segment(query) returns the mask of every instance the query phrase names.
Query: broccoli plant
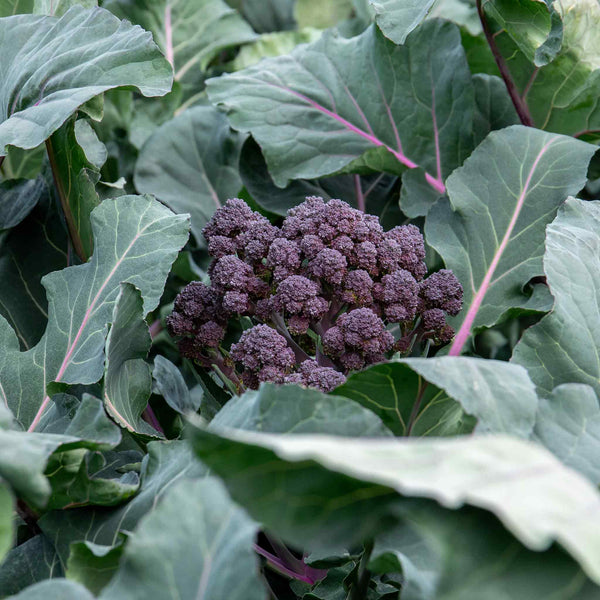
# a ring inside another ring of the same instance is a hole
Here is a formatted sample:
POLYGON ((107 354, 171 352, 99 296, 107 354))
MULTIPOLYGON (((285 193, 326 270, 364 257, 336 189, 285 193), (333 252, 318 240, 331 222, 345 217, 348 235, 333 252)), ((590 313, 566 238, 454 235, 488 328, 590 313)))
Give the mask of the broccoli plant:
POLYGON ((257 389, 261 382, 293 383, 327 392, 344 383, 348 373, 386 360, 395 353, 407 356, 421 343, 440 345, 452 340, 455 331, 446 321, 447 316, 456 316, 462 308, 463 288, 451 270, 442 269, 427 276, 424 239, 416 225, 399 225, 385 232, 377 216, 367 214, 336 198, 325 202, 321 197, 310 197, 289 211, 279 227, 271 224, 267 218, 252 210, 242 199, 231 199, 213 215, 203 231, 213 261, 209 268, 210 286, 198 281, 188 284, 176 298, 173 312, 167 319, 169 331, 177 339, 180 353, 205 368, 214 370, 229 387, 240 393, 246 389, 257 389), (229 349, 223 347, 229 324, 247 316, 253 323, 229 349))

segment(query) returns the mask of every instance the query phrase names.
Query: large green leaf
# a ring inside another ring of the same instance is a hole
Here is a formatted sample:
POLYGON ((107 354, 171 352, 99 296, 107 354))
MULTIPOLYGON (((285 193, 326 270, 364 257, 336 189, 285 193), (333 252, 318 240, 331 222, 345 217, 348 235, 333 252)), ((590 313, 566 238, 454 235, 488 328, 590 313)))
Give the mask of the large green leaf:
POLYGON ((183 600, 203 599, 208 600, 264 600, 267 596, 259 575, 257 560, 252 547, 258 527, 244 512, 230 500, 221 482, 214 477, 202 480, 181 482, 166 493, 157 509, 142 520, 129 539, 118 572, 98 598, 102 600, 142 600, 150 597, 157 600, 176 598, 183 600))
POLYGON ((537 309, 537 296, 527 296, 526 285, 534 277, 543 275, 542 258, 546 225, 552 221, 560 204, 567 196, 580 190, 585 185, 588 163, 596 149, 592 146, 565 136, 555 135, 522 126, 513 126, 490 134, 478 147, 467 161, 448 180, 449 201, 440 201, 430 210, 425 230, 428 243, 438 251, 448 268, 452 269, 464 287, 464 309, 455 321, 458 331, 450 351, 451 355, 459 354, 474 329, 494 325, 512 308, 537 309))
POLYGON ((407 497, 430 498, 448 508, 457 509, 466 504, 482 508, 495 514, 509 531, 531 550, 545 550, 556 540, 579 562, 588 576, 598 583, 600 578, 600 494, 589 481, 562 464, 542 446, 503 435, 470 436, 447 439, 395 440, 364 440, 308 435, 281 435, 225 430, 221 434, 191 427, 190 436, 197 454, 212 471, 223 478, 234 500, 246 508, 252 516, 286 538, 315 547, 334 548, 336 543, 349 547, 374 535, 394 520, 407 497))
POLYGON ((55 16, 61 16, 70 8, 75 5, 79 5, 88 8, 92 8, 98 6, 98 0, 34 0, 33 12, 36 14, 43 14, 55 16))
POLYGON ((598 459, 600 448, 600 404, 597 396, 592 387, 581 384, 562 384, 554 389, 550 397, 541 399, 535 427, 535 438, 547 447, 566 464, 584 474, 596 485, 600 485, 600 466, 598 459))
POLYGON ((99 507, 88 507, 71 510, 55 510, 44 515, 39 521, 39 525, 45 535, 54 542, 63 565, 67 564, 71 543, 88 541, 101 546, 112 547, 118 544, 123 532, 132 532, 142 517, 155 508, 162 495, 178 481, 203 477, 207 469, 193 458, 192 452, 186 443, 179 441, 174 442, 152 442, 148 444, 148 453, 142 462, 140 491, 134 498, 124 505, 113 508, 99 507))
POLYGON ((464 159, 472 149, 472 126, 474 99, 471 77, 460 42, 459 30, 451 23, 431 20, 410 35, 404 46, 395 46, 373 26, 357 38, 343 39, 328 31, 317 43, 299 47, 289 55, 266 60, 239 73, 210 80, 207 84, 210 99, 226 111, 234 127, 242 131, 250 131, 263 150, 270 171, 276 184, 283 187, 289 179, 312 178, 334 173, 371 151, 356 167, 368 165, 398 173, 405 168, 423 167, 427 172, 425 176, 433 188, 444 192, 444 180, 464 159))
POLYGON ((88 10, 75 5, 60 18, 32 15, 19 15, 0 20, 0 42, 4 50, 1 75, 3 85, 0 94, 0 154, 6 154, 8 144, 24 148, 34 148, 43 142, 68 119, 85 102, 107 90, 123 86, 133 86, 146 96, 164 95, 171 87, 170 68, 147 32, 126 22, 121 22, 107 11, 99 8, 88 10))
POLYGON ((264 33, 295 29, 295 24, 293 13, 295 0, 226 0, 230 6, 237 8, 251 25, 256 32, 264 33))
POLYGON ((219 412, 211 422, 211 428, 227 427, 236 429, 277 433, 321 433, 352 437, 385 437, 391 434, 376 415, 346 398, 325 394, 316 390, 292 386, 281 387, 270 384, 263 384, 258 391, 250 391, 229 401, 219 412))
POLYGON ((185 414, 189 411, 196 412, 200 407, 202 396, 190 393, 181 371, 176 365, 161 355, 156 355, 152 372, 152 377, 154 381, 153 388, 154 393, 162 395, 169 406, 174 410, 181 414, 185 414))
POLYGON ((409 33, 413 30, 424 20, 435 1, 436 0, 369 0, 369 4, 374 8, 376 14, 375 18, 378 25, 384 34, 391 40, 397 44, 403 44, 409 33))
POLYGON ((107 411, 119 425, 129 431, 153 437, 160 437, 159 433, 141 418, 142 412, 146 409, 152 389, 152 378, 150 365, 144 361, 150 349, 151 340, 148 328, 143 318, 144 314, 143 300, 139 290, 129 283, 123 283, 114 308, 112 322, 106 343, 106 358, 103 399, 107 411))
POLYGON ((92 594, 84 587, 77 583, 61 578, 43 581, 29 587, 18 594, 7 599, 8 600, 95 600, 92 594))
POLYGON ((102 377, 104 360, 103 351, 107 324, 111 319, 112 308, 119 291, 119 282, 126 281, 136 286, 142 294, 145 314, 157 306, 170 268, 180 248, 185 244, 188 233, 187 217, 176 215, 153 199, 136 196, 125 196, 115 199, 107 199, 92 212, 95 252, 90 262, 47 275, 42 282, 48 293, 49 319, 45 334, 35 347, 24 353, 20 352, 17 337, 4 318, 0 318, 0 396, 24 426, 34 430, 49 404, 47 385, 51 383, 94 383, 102 377))
POLYGON ((352 14, 354 9, 352 0, 296 0, 294 7, 294 17, 299 27, 314 27, 320 29, 324 29, 336 26, 339 22, 349 18, 352 14))
POLYGON ((0 183, 0 230, 13 228, 20 223, 28 216, 42 196, 45 186, 42 177, 34 180, 21 179, 15 180, 10 180, 0 183))
POLYGON ((135 170, 135 185, 139 192, 152 194, 167 204, 177 213, 190 213, 193 233, 198 244, 205 242, 200 232, 214 212, 229 198, 235 197, 241 189, 241 182, 238 172, 239 155, 245 136, 231 131, 226 118, 211 106, 198 106, 184 111, 181 115, 159 127, 142 148, 135 170))
POLYGON ((477 418, 476 432, 506 433, 525 438, 530 437, 534 425, 538 400, 534 387, 525 370, 516 368, 506 362, 462 357, 439 357, 426 359, 418 358, 404 359, 373 366, 350 376, 347 383, 337 389, 336 393, 352 398, 381 416, 385 423, 398 435, 450 435, 469 432, 471 423, 464 413, 477 418))
POLYGON ((536 325, 526 330, 513 355, 513 361, 526 367, 533 381, 542 395, 549 395, 555 387, 564 383, 584 383, 593 387, 597 395, 600 394, 600 361, 597 354, 600 343, 600 317, 598 313, 598 300, 600 296, 600 257, 598 250, 600 243, 600 201, 588 202, 570 198, 561 209, 557 218, 547 229, 544 269, 550 289, 555 299, 554 310, 536 325))
POLYGON ((229 8, 223 0, 108 0, 102 5, 120 18, 129 20, 152 32, 155 40, 173 66, 175 81, 182 81, 188 72, 195 78, 194 71, 204 70, 215 56, 224 49, 251 41, 256 38, 256 34, 234 9, 229 8))
POLYGON ((0 6, 0 17, 6 17, 24 13, 31 13, 33 9, 34 0, 4 0, 0 6))
POLYGON ((490 515, 475 509, 451 512, 431 504, 409 507, 404 513, 406 522, 389 530, 377 539, 369 569, 375 572, 401 571, 403 575, 402 598, 409 600, 488 600, 550 598, 558 600, 590 600, 598 595, 600 588, 589 581, 576 562, 555 546, 541 555, 526 549, 517 541, 490 515))

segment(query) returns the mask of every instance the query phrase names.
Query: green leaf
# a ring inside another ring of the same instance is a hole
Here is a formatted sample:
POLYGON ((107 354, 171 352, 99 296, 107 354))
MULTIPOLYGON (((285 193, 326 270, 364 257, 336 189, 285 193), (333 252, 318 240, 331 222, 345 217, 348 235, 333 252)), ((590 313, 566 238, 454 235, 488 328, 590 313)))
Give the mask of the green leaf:
POLYGON ((0 169, 0 175, 3 180, 17 179, 21 178, 30 179, 34 179, 40 174, 46 154, 46 149, 44 143, 31 150, 24 150, 10 145, 0 169))
POLYGON ((13 544, 13 521, 14 499, 9 487, 0 479, 0 564, 13 544))
MULTIPOLYGON (((93 252, 93 235, 90 217, 92 211, 101 202, 95 188, 100 178, 98 168, 88 158, 80 142, 82 126, 77 126, 78 121, 71 119, 63 125, 47 140, 46 144, 53 175, 56 190, 75 251, 83 262, 87 261, 93 252)), ((90 137, 90 133, 84 134, 90 137)))
POLYGON ((251 28, 236 11, 229 8, 223 0, 134 0, 108 0, 102 5, 122 19, 127 19, 152 32, 156 41, 173 67, 175 81, 183 81, 189 71, 188 79, 195 79, 198 71, 205 70, 214 57, 227 48, 249 42, 255 39, 256 35, 251 28))
POLYGON ((68 247, 68 236, 56 206, 44 181, 40 178, 29 185, 42 186, 42 193, 37 205, 27 219, 0 238, 0 280, 4 283, 0 287, 0 315, 6 319, 17 335, 22 349, 27 350, 35 345, 41 338, 48 320, 48 304, 45 291, 41 283, 42 277, 53 271, 64 268, 69 264, 68 247))
POLYGON ((416 437, 427 436, 445 436, 471 432, 475 425, 475 420, 467 415, 459 403, 439 388, 426 382, 403 361, 395 361, 371 366, 359 372, 351 374, 346 383, 336 389, 335 393, 353 400, 378 415, 389 429, 399 436, 411 435, 416 437))
POLYGON ((5 50, 3 60, 6 75, 0 95, 0 104, 4 107, 0 114, 0 153, 6 154, 8 144, 24 148, 34 148, 46 140, 55 131, 85 102, 107 90, 123 86, 133 86, 146 96, 164 95, 171 87, 170 68, 153 42, 149 33, 117 19, 107 11, 99 8, 87 10, 75 5, 60 18, 32 15, 22 15, 0 20, 0 39, 5 50))
POLYGON ((34 0, 4 0, 0 6, 0 17, 6 17, 16 15, 16 14, 31 13, 33 9, 34 0))
POLYGON ((29 587, 18 594, 7 599, 9 600, 94 600, 94 597, 82 586, 77 583, 64 579, 58 578, 56 579, 43 581, 29 587))
POLYGON ((379 27, 386 36, 396 44, 404 44, 408 34, 412 31, 425 19, 435 0, 369 0, 369 3, 375 11, 375 18, 379 27))
POLYGON ((294 4, 295 0, 227 0, 228 4, 238 9, 257 33, 264 33, 295 29, 296 25, 293 14, 294 4))
POLYGON ((0 183, 0 230, 13 228, 20 223, 29 215, 40 199, 45 189, 45 184, 42 177, 34 180, 20 179, 7 181, 0 183))
POLYGON ((574 139, 520 126, 513 126, 490 134, 477 148, 461 168, 455 171, 448 181, 449 201, 438 202, 430 211, 425 228, 426 240, 442 257, 447 267, 453 271, 464 287, 464 309, 454 322, 458 331, 450 352, 452 356, 460 353, 473 330, 494 325, 512 308, 536 310, 536 296, 528 296, 526 286, 531 278, 543 275, 542 267, 545 227, 553 219, 560 204, 567 196, 580 190, 585 183, 588 163, 595 151, 594 147, 574 139))
POLYGON ((231 131, 226 118, 212 106, 198 106, 185 111, 179 116, 158 128, 143 147, 136 165, 134 182, 138 191, 152 194, 172 208, 176 213, 190 213, 192 223, 192 231, 198 244, 205 243, 201 231, 212 215, 228 198, 234 197, 240 192, 241 182, 238 172, 239 155, 245 136, 231 131))
POLYGON ((211 428, 227 427, 236 429, 274 433, 298 433, 324 434, 354 437, 387 437, 391 434, 380 419, 371 412, 346 398, 324 394, 316 390, 287 385, 283 388, 272 384, 263 384, 258 391, 248 391, 244 395, 232 398, 219 412, 211 422, 211 428))
POLYGON ((362 440, 309 435, 297 436, 253 433, 231 430, 219 434, 191 427, 190 436, 197 454, 213 472, 223 478, 232 497, 268 528, 288 539, 314 547, 335 548, 336 543, 351 547, 390 526, 409 497, 429 498, 450 509, 457 509, 466 504, 482 508, 495 514, 507 529, 530 550, 542 551, 557 541, 580 563, 586 574, 596 582, 600 582, 600 562, 597 549, 600 543, 600 494, 589 481, 562 464, 542 446, 503 435, 470 436, 447 439, 398 440, 362 440))
POLYGON ((10 550, 4 560, 0 565, 0 589, 4 595, 15 594, 33 584, 43 580, 63 575, 58 557, 50 541, 42 534, 38 534, 10 550))
POLYGON ((541 395, 548 397, 556 386, 566 383, 582 383, 592 386, 596 394, 600 394, 600 364, 597 351, 600 346, 600 319, 597 308, 600 295, 600 258, 597 251, 600 240, 600 201, 590 202, 569 198, 560 210, 556 219, 547 229, 544 269, 550 289, 555 299, 554 310, 537 324, 527 330, 514 351, 512 361, 525 366, 541 395))
POLYGON ((220 600, 225 598, 233 600, 261 600, 266 598, 266 591, 259 576, 257 559, 252 547, 258 527, 242 510, 231 502, 221 482, 214 477, 202 480, 182 482, 168 491, 155 511, 142 520, 128 541, 118 572, 101 594, 100 600, 123 600, 152 598, 161 599, 170 598, 220 600))
POLYGON ((41 14, 54 16, 58 17, 61 16, 70 8, 77 5, 86 8, 93 8, 98 6, 98 0, 34 0, 34 6, 33 10, 34 14, 41 14))
POLYGON ((157 355, 154 360, 154 366, 152 370, 152 375, 154 382, 154 387, 153 391, 163 396, 168 405, 180 414, 185 414, 189 411, 195 412, 199 409, 200 405, 201 396, 191 395, 181 371, 170 361, 161 355, 157 355))
POLYGON ((88 542, 76 542, 71 545, 67 566, 66 575, 68 579, 83 585, 94 594, 99 594, 108 583, 117 570, 124 548, 123 539, 114 546, 104 546, 88 542))
POLYGON ((150 442, 147 447, 148 453, 142 462, 140 491, 127 504, 112 508, 102 507, 98 508, 88 507, 75 510, 64 510, 52 511, 44 515, 38 523, 44 534, 55 542, 56 549, 63 564, 67 564, 71 543, 87 541, 104 546, 114 546, 120 538, 120 532, 132 532, 142 517, 155 508, 157 499, 176 482, 204 476, 206 469, 202 464, 194 460, 189 446, 180 440, 172 442, 150 442))
POLYGON ((325 29, 336 26, 339 22, 349 18, 353 12, 353 4, 352 0, 296 0, 294 7, 294 16, 299 28, 312 27, 320 29, 325 29))
POLYGON ((81 403, 72 420, 62 434, 48 433, 32 433, 10 430, 0 430, 0 476, 8 482, 19 496, 36 507, 45 506, 51 493, 51 487, 44 473, 52 453, 74 450, 81 448, 94 449, 109 449, 117 445, 121 438, 118 428, 107 418, 99 400, 87 395, 81 403))
POLYGON ((496 519, 480 510, 473 509, 451 512, 431 504, 410 507, 404 513, 407 522, 390 530, 377 539, 369 567, 376 572, 400 569, 404 577, 402 595, 411 600, 498 600, 508 598, 555 598, 559 600, 585 600, 595 597, 600 589, 589 580, 574 561, 558 548, 554 547, 541 554, 526 549, 509 534, 496 519))
POLYGON ((92 213, 92 225, 95 235, 95 252, 90 262, 47 275, 43 283, 48 293, 49 309, 49 323, 41 341, 27 353, 20 353, 16 335, 4 319, 0 317, 0 396, 14 412, 17 419, 26 427, 34 430, 50 402, 46 388, 50 382, 93 384, 102 377, 104 358, 103 354, 106 329, 122 280, 131 283, 141 291, 145 314, 154 309, 158 304, 168 272, 179 250, 186 243, 188 226, 186 217, 176 215, 153 199, 136 196, 124 196, 103 201, 92 213))
POLYGON ((291 179, 312 178, 334 173, 349 165, 353 168, 365 167, 364 153, 370 151, 367 164, 400 173, 407 167, 423 166, 430 185, 443 193, 445 177, 461 164, 472 148, 473 88, 456 25, 441 21, 429 21, 408 37, 405 46, 395 46, 373 26, 357 38, 343 39, 328 31, 315 43, 295 49, 290 55, 269 59, 238 73, 209 80, 207 84, 210 99, 226 111, 233 126, 240 131, 250 131, 261 147, 275 184, 282 187, 291 179))
POLYGON ((322 34, 320 30, 310 27, 306 27, 296 31, 287 31, 268 33, 261 35, 256 41, 242 47, 232 64, 234 70, 241 70, 257 63, 263 58, 279 56, 290 53, 298 44, 314 42, 320 38, 322 34))
POLYGON ((597 458, 600 448, 600 408, 598 398, 592 387, 581 384, 564 384, 555 388, 549 398, 541 399, 535 427, 535 438, 550 450, 567 465, 585 475, 596 485, 600 485, 600 467, 597 458))
POLYGON ((159 433, 141 418, 142 412, 146 409, 152 388, 152 380, 151 367, 145 360, 151 346, 151 340, 148 327, 144 320, 144 310, 142 294, 136 287, 128 283, 122 283, 120 292, 115 303, 111 325, 106 342, 106 357, 103 400, 107 411, 118 424, 129 431, 156 438, 161 437, 159 433))

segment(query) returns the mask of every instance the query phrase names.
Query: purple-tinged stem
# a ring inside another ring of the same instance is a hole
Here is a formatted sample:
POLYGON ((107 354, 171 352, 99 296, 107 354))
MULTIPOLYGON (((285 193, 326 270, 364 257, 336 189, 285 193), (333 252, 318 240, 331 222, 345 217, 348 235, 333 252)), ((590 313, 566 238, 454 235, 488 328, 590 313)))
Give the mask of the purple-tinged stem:
POLYGON ((420 410, 424 396, 424 394, 429 384, 427 381, 423 381, 420 377, 420 388, 416 399, 411 412, 408 423, 406 431, 406 436, 410 436, 420 410))
POLYGON ((355 190, 357 201, 357 208, 364 213, 366 212, 366 205, 361 183, 361 179, 359 175, 354 175, 355 190))
POLYGON ((279 333, 284 336, 293 351, 295 355, 296 361, 299 364, 306 360, 310 360, 311 358, 297 343, 290 334, 285 324, 285 322, 281 314, 273 312, 271 316, 272 321, 279 333))
POLYGON ((289 568, 281 559, 267 551, 257 544, 255 542, 254 547, 255 551, 266 559, 269 565, 279 572, 289 577, 310 584, 308 585, 313 585, 320 579, 315 579, 309 574, 298 573, 292 569, 289 568))
POLYGON ((148 423, 157 431, 164 435, 164 431, 157 418, 152 408, 148 404, 146 408, 142 414, 142 418, 148 423))
POLYGON ((533 71, 531 76, 525 87, 521 96, 522 101, 525 102, 528 94, 539 72, 539 67, 536 67, 533 71))
POLYGON ((482 0, 477 0, 476 3, 478 13, 486 39, 491 50, 506 87, 520 120, 523 125, 533 127, 533 121, 526 103, 520 96, 503 56, 500 51, 496 43, 494 36, 491 31, 484 12, 482 4, 482 0))
POLYGON ((152 340, 154 340, 163 329, 163 327, 160 319, 156 319, 149 327, 149 333, 152 340))
POLYGON ((165 54, 166 58, 174 69, 174 54, 172 36, 172 27, 171 10, 171 6, 168 2, 165 8, 165 54))
POLYGON ((573 137, 578 138, 579 138, 585 135, 596 134, 600 134, 600 129, 590 129, 586 130, 583 130, 574 134, 573 137))

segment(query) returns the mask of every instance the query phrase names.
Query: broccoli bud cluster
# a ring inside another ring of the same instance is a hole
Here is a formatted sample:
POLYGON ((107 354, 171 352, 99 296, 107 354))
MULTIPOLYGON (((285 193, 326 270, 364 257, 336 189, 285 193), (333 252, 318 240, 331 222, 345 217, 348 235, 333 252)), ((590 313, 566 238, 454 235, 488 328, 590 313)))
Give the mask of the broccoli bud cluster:
POLYGON ((239 388, 257 388, 260 382, 295 383, 328 392, 342 383, 349 372, 387 359, 394 352, 408 353, 417 343, 428 340, 435 344, 445 344, 453 338, 454 331, 445 318, 457 315, 462 307, 463 288, 451 270, 443 269, 427 276, 424 241, 420 230, 413 225, 402 225, 385 232, 376 216, 366 214, 339 200, 325 201, 318 197, 310 197, 289 211, 279 228, 239 199, 231 199, 217 211, 203 230, 213 262, 209 268, 210 287, 196 281, 185 287, 176 299, 173 313, 167 319, 169 331, 177 339, 181 353, 208 368, 214 368, 237 383, 239 388), (242 316, 251 318, 254 323, 228 351, 222 347, 229 323, 242 316))

